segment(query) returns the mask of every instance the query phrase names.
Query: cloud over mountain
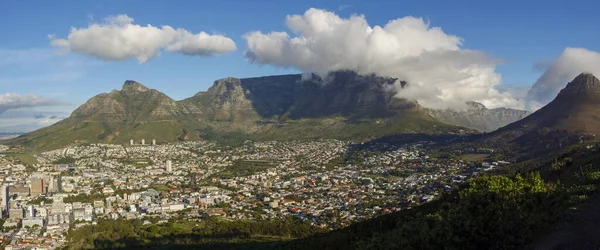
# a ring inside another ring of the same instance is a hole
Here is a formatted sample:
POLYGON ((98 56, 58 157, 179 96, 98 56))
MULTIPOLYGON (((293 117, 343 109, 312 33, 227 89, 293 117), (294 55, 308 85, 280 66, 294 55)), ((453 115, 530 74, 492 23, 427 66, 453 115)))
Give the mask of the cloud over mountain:
POLYGON ((583 72, 590 73, 600 77, 600 53, 582 48, 566 48, 557 59, 550 63, 544 63, 546 70, 529 91, 527 95, 527 99, 529 108, 535 110, 545 105, 551 101, 556 97, 560 90, 564 88, 573 78, 583 72))
POLYGON ((22 95, 14 93, 7 93, 5 94, 0 94, 0 114, 4 112, 9 109, 13 109, 26 107, 45 106, 57 105, 60 104, 57 100, 52 99, 38 96, 39 95, 31 94, 22 95))
POLYGON ((72 27, 67 39, 59 39, 50 34, 51 45, 59 48, 62 53, 72 52, 89 55, 104 60, 119 61, 128 60, 134 58, 141 62, 146 62, 159 54, 161 49, 174 53, 196 56, 209 56, 228 53, 237 49, 234 41, 227 37, 215 34, 213 35, 202 32, 195 34, 181 28, 174 29, 170 26, 155 27, 151 25, 142 26, 137 24, 133 24, 134 19, 126 15, 120 15, 107 17, 104 23, 97 23, 91 24, 86 28, 78 28, 72 27))
POLYGON ((331 71, 348 69, 363 74, 375 73, 379 75, 395 77, 409 82, 408 87, 399 92, 400 97, 416 100, 422 105, 431 108, 461 107, 468 101, 478 101, 491 108, 500 107, 522 108, 524 104, 509 93, 498 91, 497 87, 500 83, 500 75, 494 72, 498 61, 479 51, 460 49, 462 38, 447 34, 439 27, 432 27, 421 18, 409 16, 390 21, 384 26, 370 26, 364 15, 354 15, 348 18, 343 18, 330 11, 311 8, 302 15, 288 15, 285 23, 293 35, 283 32, 271 32, 266 34, 259 31, 250 32, 244 35, 249 48, 244 54, 247 59, 254 63, 296 68, 305 71, 324 75, 331 71))

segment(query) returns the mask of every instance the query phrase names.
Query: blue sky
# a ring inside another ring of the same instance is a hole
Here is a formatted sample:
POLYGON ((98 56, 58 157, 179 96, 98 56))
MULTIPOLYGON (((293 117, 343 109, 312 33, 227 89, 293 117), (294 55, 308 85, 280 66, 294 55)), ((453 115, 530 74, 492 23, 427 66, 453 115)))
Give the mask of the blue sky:
MULTIPOLYGON (((551 1, 533 0, 477 1, 473 0, 453 1, 292 1, 63 1, 59 3, 50 1, 0 1, 0 28, 3 37, 0 41, 0 70, 0 93, 34 94, 59 101, 65 105, 14 109, 0 115, 0 133, 11 117, 18 113, 55 112, 66 115, 95 94, 120 88, 125 80, 132 79, 162 91, 176 100, 183 99, 211 86, 214 80, 228 76, 247 77, 300 72, 301 69, 252 64, 242 55, 247 49, 246 41, 242 36, 251 31, 269 32, 274 31, 289 31, 285 24, 286 15, 296 14, 301 15, 310 8, 325 9, 347 19, 352 14, 363 14, 370 26, 385 25, 388 21, 407 16, 423 17, 432 26, 440 26, 446 34, 463 38, 461 49, 477 50, 504 62, 495 68, 495 72, 501 74, 503 85, 530 86, 545 72, 533 68, 541 62, 552 62, 567 47, 578 47, 600 52, 598 1, 551 1), (219 34, 231 38, 238 48, 230 53, 210 57, 190 56, 162 51, 159 56, 143 63, 133 59, 122 61, 109 61, 78 53, 56 54, 57 49, 50 45, 49 34, 66 39, 72 27, 85 28, 91 23, 101 23, 106 17, 124 14, 134 19, 134 24, 158 26, 167 25, 176 28, 183 28, 195 34, 203 31, 210 34, 219 34)), ((18 124, 14 118, 4 132, 13 131, 18 124)), ((26 117, 20 117, 18 122, 26 122, 26 117)))

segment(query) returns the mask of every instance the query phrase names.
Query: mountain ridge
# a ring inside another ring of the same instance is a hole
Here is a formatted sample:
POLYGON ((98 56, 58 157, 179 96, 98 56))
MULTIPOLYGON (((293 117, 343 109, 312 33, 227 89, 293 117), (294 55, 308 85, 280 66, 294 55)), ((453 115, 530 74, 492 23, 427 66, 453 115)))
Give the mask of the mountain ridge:
POLYGON ((418 103, 394 97, 395 93, 388 90, 397 79, 372 75, 360 75, 352 71, 331 72, 324 80, 313 75, 312 79, 304 79, 301 74, 245 78, 225 78, 216 80, 210 88, 183 100, 176 101, 159 91, 132 80, 125 81, 121 90, 114 90, 94 96, 79 107, 66 119, 48 127, 21 136, 14 141, 38 148, 46 149, 60 147, 73 143, 88 142, 126 143, 132 139, 155 139, 160 142, 169 142, 184 140, 210 139, 217 135, 235 135, 238 139, 277 140, 328 138, 347 139, 365 139, 400 133, 458 133, 471 130, 440 122, 428 115, 418 103))
POLYGON ((467 103, 468 108, 459 110, 449 109, 442 110, 436 109, 425 109, 426 113, 435 118, 443 122, 450 124, 469 128, 484 132, 490 132, 524 118, 531 113, 527 111, 507 108, 499 108, 489 109, 484 105, 477 102, 471 101, 467 103))

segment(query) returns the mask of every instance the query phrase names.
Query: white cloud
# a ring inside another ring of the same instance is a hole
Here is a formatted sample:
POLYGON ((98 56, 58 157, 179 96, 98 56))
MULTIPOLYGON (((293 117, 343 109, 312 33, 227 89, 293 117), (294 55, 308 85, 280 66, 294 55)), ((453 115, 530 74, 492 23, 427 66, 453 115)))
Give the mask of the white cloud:
POLYGON ((237 49, 234 41, 227 37, 220 35, 211 35, 204 32, 195 35, 184 29, 175 29, 169 26, 155 27, 151 25, 141 26, 133 23, 134 19, 126 15, 119 15, 106 18, 105 22, 91 24, 86 28, 79 28, 72 27, 67 39, 58 39, 50 34, 51 45, 60 48, 61 53, 73 52, 92 56, 104 60, 121 61, 134 58, 141 62, 146 62, 159 54, 161 49, 176 53, 181 53, 186 55, 209 56, 231 52, 237 49))
POLYGON ((561 89, 565 87, 569 81, 573 80, 576 76, 583 72, 590 73, 600 77, 600 53, 582 48, 566 48, 558 58, 551 63, 544 63, 546 70, 529 91, 527 97, 528 105, 530 109, 534 110, 539 108, 553 100, 557 95, 561 89))
POLYGON ((45 106, 57 105, 60 104, 57 100, 52 99, 38 96, 39 95, 31 94, 22 95, 14 93, 8 93, 4 94, 0 94, 0 114, 9 109, 14 109, 26 107, 45 106))
POLYGON ((191 56, 210 56, 213 54, 224 54, 235 50, 237 45, 229 38, 218 35, 210 35, 204 32, 197 34, 193 34, 187 31, 182 31, 180 39, 174 43, 167 46, 167 51, 171 52, 180 53, 191 56))
POLYGON ((500 93, 496 88, 500 83, 500 75, 494 72, 498 61, 479 51, 460 49, 462 38, 447 34, 439 27, 432 27, 422 19, 410 16, 389 21, 385 26, 370 26, 363 15, 354 15, 348 18, 341 18, 332 12, 311 8, 302 15, 287 15, 286 24, 294 35, 290 36, 287 32, 272 32, 267 34, 257 31, 248 33, 244 36, 249 48, 244 54, 247 59, 255 63, 297 68, 306 72, 314 72, 320 75, 324 75, 331 71, 347 69, 356 71, 361 74, 373 73, 384 76, 396 77, 409 83, 408 87, 399 91, 399 96, 418 101, 421 105, 432 108, 442 108, 464 106, 465 101, 478 101, 491 108, 503 106, 521 108, 525 105, 507 92, 500 93))

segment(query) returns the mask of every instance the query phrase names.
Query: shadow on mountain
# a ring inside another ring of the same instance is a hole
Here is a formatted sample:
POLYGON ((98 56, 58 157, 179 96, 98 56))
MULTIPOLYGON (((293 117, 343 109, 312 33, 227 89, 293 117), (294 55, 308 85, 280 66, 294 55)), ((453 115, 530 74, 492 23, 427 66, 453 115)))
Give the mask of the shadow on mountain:
MULTIPOLYGON (((313 74, 309 79, 298 74, 239 79, 245 98, 251 102, 253 108, 260 117, 265 119, 276 118, 292 119, 315 118, 341 115, 357 122, 362 118, 386 118, 395 115, 398 110, 417 107, 416 105, 393 97, 394 92, 389 90, 397 79, 380 77, 373 75, 360 75, 352 71, 339 71, 330 73, 325 80, 313 74)), ((236 88, 233 84, 226 88, 236 88)))
POLYGON ((429 145, 448 145, 463 142, 467 142, 472 140, 473 136, 452 134, 435 134, 415 133, 413 134, 400 134, 384 136, 362 143, 356 143, 349 146, 351 150, 368 150, 380 152, 385 152, 397 150, 400 147, 408 144, 421 143, 425 143, 429 145))

